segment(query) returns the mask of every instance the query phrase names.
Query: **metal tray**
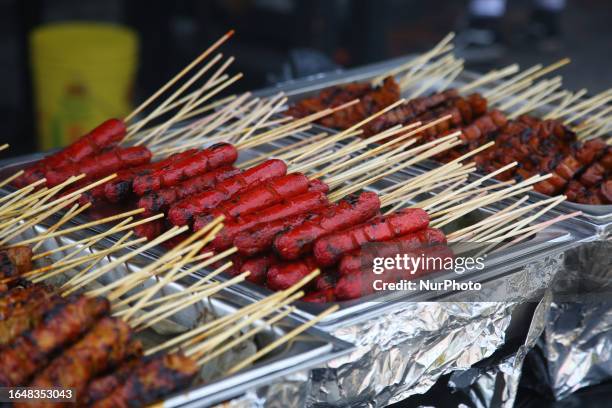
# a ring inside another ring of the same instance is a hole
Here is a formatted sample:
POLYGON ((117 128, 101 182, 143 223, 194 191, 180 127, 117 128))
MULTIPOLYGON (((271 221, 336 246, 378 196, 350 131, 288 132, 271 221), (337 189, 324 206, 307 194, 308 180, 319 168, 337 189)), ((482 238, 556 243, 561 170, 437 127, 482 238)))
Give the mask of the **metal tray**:
MULTIPOLYGON (((561 223, 537 234, 531 241, 518 244, 498 256, 487 259, 486 269, 479 273, 478 280, 484 282, 502 279, 511 274, 513 270, 522 268, 529 263, 574 244, 578 241, 588 238, 588 233, 570 228, 561 223)), ((342 326, 366 319, 389 308, 397 307, 397 302, 416 301, 432 301, 445 300, 438 295, 431 293, 417 295, 398 292, 394 293, 380 293, 345 302, 339 302, 341 308, 316 326, 327 331, 339 326, 342 326)), ((236 298, 242 298, 242 302, 247 302, 262 298, 273 293, 268 289, 246 281, 227 289, 236 298)), ((37 154, 0 163, 0 176, 17 170, 21 167, 38 159, 41 154, 37 154)), ((298 302, 295 317, 301 320, 308 320, 323 310, 324 306, 305 302, 298 302)), ((483 219, 494 211, 495 207, 484 207, 459 219, 458 222, 483 219)), ((393 175, 368 187, 369 191, 379 191, 397 182, 399 175, 393 175)), ((262 146, 259 151, 249 151, 241 154, 240 160, 247 160, 266 150, 270 149, 274 146, 262 146)), ((146 256, 157 258, 166 251, 161 245, 146 252, 146 256)), ((413 177, 424 172, 422 168, 407 169, 401 176, 413 177)), ((89 221, 85 216, 78 216, 73 221, 77 223, 89 221)), ((473 274, 466 274, 459 278, 453 275, 457 280, 475 278, 473 274)), ((441 273, 437 278, 441 280, 448 278, 450 273, 441 273)), ((114 242, 118 237, 110 236, 106 242, 114 242)), ((99 226, 92 229, 100 232, 104 228, 99 226)), ((227 280, 228 276, 220 276, 219 280, 227 280)), ((206 275, 206 271, 202 271, 201 275, 206 275)))
MULTIPOLYGON (((227 377, 196 385, 186 390, 167 397, 163 402, 165 407, 186 406, 202 406, 221 402, 240 395, 249 389, 263 383, 271 383, 293 373, 311 369, 348 353, 353 349, 352 345, 316 329, 308 329, 282 349, 278 349, 267 355, 250 367, 227 377)), ((233 291, 226 289, 177 313, 168 319, 186 328, 191 328, 204 317, 217 316, 224 316, 237 310, 248 301, 233 291)), ((255 336, 253 340, 259 348, 271 343, 300 323, 290 316, 275 324, 272 328, 267 327, 255 336)), ((102 277, 98 282, 102 284, 108 283, 138 269, 151 262, 150 256, 145 253, 133 258, 102 277)), ((65 245, 90 236, 94 231, 90 229, 44 241, 40 251, 45 251, 65 245)), ((59 216, 55 216, 25 231, 19 236, 14 238, 13 243, 45 233, 50 225, 59 220, 59 216)), ((157 296, 169 294, 185 290, 186 285, 192 283, 196 277, 189 277, 180 281, 166 285, 157 296)), ((149 345, 158 343, 170 337, 147 330, 138 335, 149 345)), ((92 248, 84 249, 83 254, 93 253, 109 246, 113 240, 103 239, 92 248)), ((129 247, 101 260, 99 266, 106 264, 129 252, 129 247)), ((50 262, 66 255, 61 250, 45 261, 50 262)), ((143 287, 153 284, 156 280, 152 278, 143 284, 143 287)), ((71 221, 61 228, 68 228, 76 223, 71 221)), ((260 326, 261 321, 254 323, 260 326)))
MULTIPOLYGON (((283 83, 270 88, 262 89, 253 94, 264 96, 269 95, 282 91, 288 95, 290 103, 315 95, 320 91, 331 86, 344 84, 353 82, 368 81, 398 65, 409 60, 414 57, 404 57, 356 68, 333 72, 328 74, 321 74, 283 83)), ((605 234, 612 230, 612 205, 591 205, 564 202, 557 207, 565 214, 581 210, 583 214, 580 218, 590 224, 598 233, 605 234)), ((459 87, 472 81, 480 76, 476 73, 464 70, 453 82, 451 86, 459 87)), ((441 164, 433 160, 429 160, 416 165, 429 169, 437 167, 441 164)), ((545 199, 550 197, 533 191, 530 196, 532 202, 545 199)), ((500 82, 494 82, 475 88, 476 91, 487 91, 500 82)), ((317 131, 325 131, 337 134, 338 130, 316 125, 317 131)), ((551 110, 553 106, 543 106, 535 112, 544 114, 551 110)))

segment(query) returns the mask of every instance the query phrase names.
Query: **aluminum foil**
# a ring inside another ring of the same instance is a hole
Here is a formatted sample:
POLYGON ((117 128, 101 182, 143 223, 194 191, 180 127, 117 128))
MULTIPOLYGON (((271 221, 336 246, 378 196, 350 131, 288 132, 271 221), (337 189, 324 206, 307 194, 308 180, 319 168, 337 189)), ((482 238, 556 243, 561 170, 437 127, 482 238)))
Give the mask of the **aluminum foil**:
POLYGON ((530 386, 542 395, 558 400, 566 399, 578 390, 612 379, 612 303, 609 299, 612 292, 612 243, 603 241, 584 244, 565 253, 566 262, 536 310, 525 344, 516 352, 494 365, 484 369, 473 369, 452 375, 449 386, 466 393, 476 407, 513 407, 519 385, 522 376, 529 377, 521 384, 530 386))
MULTIPOLYGON (((514 298, 506 302, 460 302, 456 301, 399 303, 390 311, 360 323, 334 329, 331 334, 358 346, 351 354, 332 360, 324 366, 300 374, 305 376, 304 384, 295 381, 295 377, 252 390, 240 398, 225 403, 224 407, 313 407, 331 406, 378 407, 400 401, 412 395, 426 392, 440 376, 457 370, 463 371, 492 354, 504 343, 513 312, 520 302, 541 295, 563 264, 563 252, 539 260, 511 273, 504 278, 491 281, 482 293, 483 297, 493 296, 500 291, 517 294, 514 298)), ((534 331, 534 339, 540 334, 534 331)))

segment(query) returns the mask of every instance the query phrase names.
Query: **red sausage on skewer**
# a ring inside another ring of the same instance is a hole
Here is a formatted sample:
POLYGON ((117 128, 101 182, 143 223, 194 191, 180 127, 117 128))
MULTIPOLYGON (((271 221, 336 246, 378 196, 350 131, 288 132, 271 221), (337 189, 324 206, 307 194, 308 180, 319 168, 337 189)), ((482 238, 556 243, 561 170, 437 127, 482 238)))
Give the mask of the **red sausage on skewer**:
POLYGON ((233 145, 226 143, 219 143, 203 150, 184 160, 173 163, 166 168, 157 170, 150 174, 136 177, 133 182, 133 190, 136 194, 141 196, 147 193, 175 185, 180 182, 215 169, 219 167, 233 164, 238 156, 238 151, 233 145))
POLYGON ((427 227, 429 223, 429 216, 426 211, 419 208, 408 208, 387 216, 382 219, 356 226, 350 229, 322 237, 315 242, 313 249, 314 255, 318 264, 322 266, 330 266, 338 262, 343 255, 353 250, 357 249, 366 243, 384 241, 423 229, 427 227))
POLYGON ((124 122, 118 119, 109 119, 91 131, 60 151, 44 158, 25 170, 23 175, 13 182, 18 188, 34 182, 43 178, 46 170, 50 168, 60 167, 79 162, 84 159, 95 155, 101 153, 103 149, 114 146, 122 140, 126 133, 126 127, 124 122))
POLYGON ((282 160, 272 159, 264 162, 230 178, 218 184, 214 188, 184 199, 175 203, 168 211, 168 219, 174 225, 184 225, 188 224, 192 221, 194 216, 207 213, 223 202, 229 199, 238 192, 245 190, 257 184, 286 174, 287 166, 282 160))
POLYGON ((427 228, 416 232, 411 233, 383 242, 371 248, 361 248, 350 253, 343 255, 339 263, 338 268, 340 275, 347 275, 372 266, 374 257, 392 257, 407 251, 433 245, 441 245, 446 243, 446 238, 443 232, 434 228, 427 228))
POLYGON ((123 170, 117 173, 117 177, 104 184, 104 193, 106 198, 109 202, 116 203, 122 202, 133 196, 133 181, 135 177, 150 174, 154 171, 165 168, 174 163, 185 159, 193 155, 198 151, 195 149, 190 149, 183 152, 173 154, 162 160, 133 168, 123 170))
MULTIPOLYGON (((224 228, 220 231, 212 242, 211 245, 214 250, 219 251, 229 248, 233 243, 236 236, 240 233, 248 230, 252 228, 259 230, 260 224, 266 232, 270 232, 270 227, 266 228, 267 224, 273 223, 278 221, 283 222, 304 214, 308 214, 328 204, 327 198, 325 194, 320 192, 306 192, 306 193, 290 198, 281 203, 268 207, 263 210, 242 216, 234 219, 230 218, 227 222, 224 221, 224 228)), ((194 230, 198 230, 207 224, 215 218, 217 214, 213 213, 207 216, 202 216, 197 218, 194 224, 194 230)), ((303 215, 302 220, 307 217, 303 215)))
POLYGON ((273 265, 268 269, 266 283, 269 288, 276 291, 287 289, 295 284, 305 277, 317 267, 316 261, 310 256, 294 262, 284 262, 273 265))
POLYGON ((149 162, 152 156, 151 152, 146 147, 136 146, 138 147, 119 148, 82 160, 82 161, 47 170, 45 174, 47 181, 47 186, 51 187, 59 184, 71 177, 84 173, 89 180, 100 178, 122 169, 141 165, 149 162))
POLYGON ((376 215, 380 207, 380 200, 377 194, 370 192, 365 192, 356 197, 352 196, 329 208, 322 212, 319 216, 307 221, 291 230, 276 237, 273 244, 275 252, 284 259, 293 260, 309 252, 314 242, 319 238, 323 236, 337 231, 366 221, 376 215))
POLYGON ((239 253, 243 255, 250 256, 260 253, 267 250, 271 249, 274 239, 277 235, 287 231, 300 225, 306 221, 315 218, 320 214, 321 210, 316 210, 312 212, 305 212, 291 216, 284 216, 268 223, 260 223, 248 230, 238 233, 234 238, 233 243, 237 248, 239 253))
POLYGON ((248 214, 279 203, 288 198, 307 192, 309 187, 309 180, 303 173, 292 173, 266 181, 251 188, 237 194, 223 204, 212 212, 215 215, 225 215, 226 219, 238 217, 242 214, 248 214))
POLYGON ((171 205, 178 201, 188 197, 194 194, 199 193, 213 187, 217 184, 240 173, 240 170, 230 166, 225 166, 217 169, 189 179, 174 186, 149 193, 141 197, 138 202, 138 207, 146 210, 141 214, 146 217, 159 212, 165 212, 169 209, 171 205))

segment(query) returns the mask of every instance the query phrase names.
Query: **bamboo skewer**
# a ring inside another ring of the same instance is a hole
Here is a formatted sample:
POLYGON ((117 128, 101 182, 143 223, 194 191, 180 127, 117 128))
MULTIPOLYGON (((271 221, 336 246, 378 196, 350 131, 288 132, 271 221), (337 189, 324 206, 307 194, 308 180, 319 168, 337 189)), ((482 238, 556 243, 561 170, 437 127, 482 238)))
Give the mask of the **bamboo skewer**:
POLYGON ((241 370, 272 350, 288 341, 303 332, 339 309, 338 304, 329 308, 317 316, 278 339, 259 350, 253 355, 249 357, 230 369, 227 373, 232 374, 241 370))
POLYGON ((134 117, 143 110, 162 94, 178 81, 186 74, 226 41, 234 34, 234 30, 230 30, 195 59, 163 86, 129 114, 123 121, 128 122, 134 117))

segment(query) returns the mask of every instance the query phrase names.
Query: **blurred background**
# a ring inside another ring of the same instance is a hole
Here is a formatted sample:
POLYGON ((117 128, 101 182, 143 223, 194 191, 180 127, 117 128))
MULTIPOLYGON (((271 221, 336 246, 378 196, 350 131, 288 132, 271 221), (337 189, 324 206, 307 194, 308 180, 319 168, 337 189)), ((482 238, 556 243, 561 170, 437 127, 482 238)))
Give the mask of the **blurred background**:
POLYGON ((458 0, 454 1, 378 0, 188 0, 166 1, 122 0, 0 0, 0 139, 11 144, 10 155, 22 154, 49 147, 36 136, 40 133, 45 142, 59 135, 52 143, 60 143, 64 133, 80 133, 82 127, 62 125, 55 116, 68 115, 76 122, 89 112, 84 108, 87 86, 65 82, 61 74, 66 67, 81 64, 96 74, 89 78, 82 78, 83 83, 94 82, 114 95, 96 103, 117 106, 112 97, 126 103, 123 112, 134 102, 144 99, 229 28, 236 29, 236 35, 224 48, 224 54, 236 56, 233 72, 243 71, 245 76, 232 91, 251 90, 312 74, 362 65, 429 49, 449 31, 457 31, 458 55, 466 58, 468 69, 482 71, 516 62, 525 67, 541 62, 547 64, 567 55, 574 62, 561 70, 565 86, 573 91, 585 87, 594 93, 612 86, 612 0, 458 0), (31 34, 41 27, 69 21, 113 23, 129 29, 124 40, 99 36, 97 46, 83 46, 87 36, 76 35, 60 36, 50 41, 32 41, 31 34), (61 103, 43 99, 55 91, 59 82, 63 86, 61 103), (40 104, 53 104, 54 118, 41 114, 40 104), (113 50, 123 58, 112 58, 113 50))

